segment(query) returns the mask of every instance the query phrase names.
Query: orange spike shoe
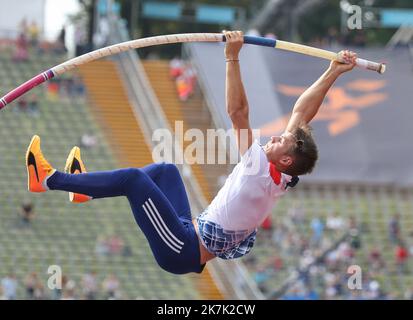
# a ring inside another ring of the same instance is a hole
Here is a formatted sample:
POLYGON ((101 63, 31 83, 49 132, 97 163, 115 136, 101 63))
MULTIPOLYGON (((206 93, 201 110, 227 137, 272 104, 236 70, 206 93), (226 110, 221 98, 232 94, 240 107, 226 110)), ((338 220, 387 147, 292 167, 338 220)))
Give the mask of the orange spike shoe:
MULTIPOLYGON (((87 172, 83 162, 81 158, 80 152, 80 148, 76 146, 74 147, 73 147, 66 161, 65 170, 66 173, 71 174, 76 174, 85 173, 87 172)), ((91 197, 86 195, 70 192, 69 193, 69 200, 74 203, 82 203, 91 200, 91 197)))
POLYGON ((26 152, 26 165, 28 176, 28 190, 31 192, 44 192, 49 190, 46 183, 48 178, 56 171, 45 158, 43 155, 40 147, 41 141, 40 137, 34 134, 26 152))

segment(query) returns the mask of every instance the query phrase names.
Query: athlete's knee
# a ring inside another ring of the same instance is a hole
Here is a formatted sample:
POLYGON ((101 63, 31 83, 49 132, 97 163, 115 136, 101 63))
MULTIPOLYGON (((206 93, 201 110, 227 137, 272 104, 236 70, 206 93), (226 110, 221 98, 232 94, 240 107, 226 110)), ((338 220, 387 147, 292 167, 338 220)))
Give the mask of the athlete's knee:
POLYGON ((179 172, 178 168, 175 164, 171 163, 163 162, 162 165, 162 167, 164 171, 164 173, 171 174, 179 174, 179 172))
POLYGON ((132 167, 129 168, 122 169, 122 172, 123 170, 125 176, 130 179, 134 179, 139 178, 141 177, 143 173, 141 169, 132 167))
POLYGON ((130 186, 134 185, 136 183, 141 184, 143 180, 147 178, 146 174, 140 169, 131 167, 132 168, 128 168, 122 169, 122 170, 124 174, 124 184, 126 189, 130 186))

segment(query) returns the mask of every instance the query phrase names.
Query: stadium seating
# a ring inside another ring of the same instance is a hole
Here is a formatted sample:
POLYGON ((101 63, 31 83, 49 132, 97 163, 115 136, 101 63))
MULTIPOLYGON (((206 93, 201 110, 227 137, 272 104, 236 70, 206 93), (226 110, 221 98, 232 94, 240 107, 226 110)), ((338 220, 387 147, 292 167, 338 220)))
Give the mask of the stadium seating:
MULTIPOLYGON (((98 61, 81 67, 80 71, 89 90, 89 96, 92 102, 94 112, 101 122, 106 132, 110 132, 110 142, 118 157, 124 165, 140 167, 152 162, 151 155, 142 132, 133 114, 133 108, 130 104, 125 94, 126 90, 123 86, 122 80, 116 65, 113 61, 98 61)), ((222 295, 214 283, 207 269, 200 275, 193 275, 189 276, 196 283, 196 287, 202 297, 206 299, 222 299, 222 295)), ((195 177, 203 178, 199 174, 195 177)))
MULTIPOLYGON (((300 240, 309 241, 313 233, 310 226, 313 218, 319 218, 324 224, 324 241, 331 243, 337 240, 349 230, 348 225, 350 218, 355 218, 361 244, 360 248, 354 250, 354 257, 341 265, 338 271, 342 278, 341 283, 345 289, 341 294, 332 298, 337 299, 348 298, 350 292, 347 288, 347 282, 349 275, 346 270, 351 264, 360 266, 366 281, 363 289, 368 290, 368 282, 374 280, 378 282, 386 298, 405 298, 404 294, 413 288, 412 264, 411 259, 407 261, 406 272, 402 272, 398 269, 395 259, 395 250, 396 244, 390 241, 388 229, 389 221, 394 214, 400 213, 401 238, 407 245, 411 245, 411 236, 413 219, 410 215, 412 208, 412 193, 405 190, 394 190, 386 187, 331 185, 321 186, 301 185, 281 199, 271 214, 275 230, 280 224, 289 225, 290 229, 290 236, 298 236, 300 240), (386 266, 374 272, 369 259, 370 252, 376 248, 380 253, 386 266), (335 213, 344 220, 344 227, 340 230, 334 230, 326 228, 326 220, 335 213)), ((292 252, 283 248, 272 239, 273 233, 265 234, 264 230, 260 231, 254 250, 245 261, 252 276, 256 276, 258 271, 266 270, 267 276, 263 285, 257 276, 258 284, 268 293, 278 290, 289 276, 300 267, 300 259, 304 258, 302 252, 292 252), (271 267, 275 256, 281 258, 283 265, 281 270, 275 270, 271 267)), ((326 298, 326 282, 317 283, 313 278, 312 286, 320 298, 326 298)), ((309 248, 314 250, 318 247, 310 244, 309 248)), ((318 256, 323 252, 319 251, 313 256, 318 256)), ((324 259, 321 265, 325 267, 326 263, 324 259)), ((300 246, 292 246, 294 250, 300 246)))
MULTIPOLYGON (((66 156, 72 146, 80 142, 82 134, 90 131, 99 138, 97 146, 81 151, 89 171, 112 169, 119 166, 142 165, 150 162, 142 133, 125 119, 131 118, 130 110, 124 109, 126 96, 111 94, 113 89, 105 80, 110 79, 111 86, 121 86, 116 81, 114 64, 109 61, 98 61, 81 70, 88 87, 99 83, 107 97, 99 101, 101 108, 97 109, 83 97, 69 98, 63 93, 56 99, 49 95, 45 85, 34 90, 39 98, 39 116, 18 111, 16 101, 0 113, 0 226, 0 279, 10 272, 15 273, 19 282, 18 298, 24 298, 23 278, 34 270, 46 281, 48 276, 47 269, 49 265, 60 265, 65 275, 76 281, 79 297, 81 276, 93 270, 97 272, 99 283, 111 272, 120 279, 123 298, 167 299, 173 297, 179 299, 198 299, 204 297, 193 282, 194 276, 173 276, 159 269, 142 234, 134 222, 127 203, 124 199, 106 199, 81 205, 70 204, 66 193, 29 194, 26 190, 26 174, 24 166, 24 152, 32 134, 40 134, 44 152, 56 167, 63 168, 66 156), (119 235, 133 252, 128 258, 121 255, 100 256, 95 253, 98 238, 119 235), (36 217, 29 227, 22 226, 18 214, 23 201, 30 201, 34 204, 36 217), (118 148, 113 147, 113 140, 118 144, 118 148)), ((348 298, 349 293, 346 286, 348 265, 354 264, 361 266, 367 287, 370 280, 377 280, 388 298, 405 298, 405 293, 413 288, 412 264, 410 256, 407 265, 407 272, 401 272, 395 261, 395 243, 390 242, 388 228, 391 217, 398 212, 400 216, 401 236, 408 248, 412 245, 413 217, 413 195, 411 190, 377 186, 315 185, 301 183, 278 202, 272 213, 274 226, 286 225, 295 242, 309 241, 312 235, 311 222, 316 216, 324 222, 335 213, 343 219, 346 226, 351 216, 355 219, 361 242, 360 248, 354 250, 354 257, 338 267, 345 291, 333 297, 337 299, 348 298), (369 256, 373 248, 379 248, 386 267, 372 273, 369 256)), ((268 294, 280 288, 285 281, 302 263, 303 254, 297 245, 286 246, 274 242, 272 233, 260 230, 254 249, 243 259, 255 280, 259 269, 270 269, 264 285, 258 283, 268 294), (282 265, 278 271, 270 268, 276 256, 282 259, 282 265)), ((207 128, 210 124, 210 116, 202 111, 202 100, 196 96, 186 102, 178 102, 166 61, 148 61, 143 64, 170 124, 177 120, 186 120, 183 128, 207 128)), ((60 57, 45 55, 26 63, 14 64, 10 63, 10 54, 2 53, 0 59, 1 95, 41 71, 60 62, 60 57)), ((210 169, 207 165, 193 169, 207 197, 212 197, 218 188, 217 177, 227 172, 224 166, 210 169)), ((320 298, 328 298, 324 278, 313 276, 312 285, 320 298)), ((330 245, 349 230, 345 227, 339 231, 324 229, 324 241, 330 245)), ((310 246, 319 255, 323 251, 310 246)), ((99 298, 105 297, 101 291, 99 298)))
MULTIPOLYGON (((98 142, 95 147, 82 149, 82 154, 89 171, 108 170, 119 167, 119 160, 114 157, 117 153, 107 141, 107 132, 84 97, 66 97, 64 93, 55 98, 48 97, 46 85, 33 90, 39 97, 39 115, 35 116, 19 110, 16 102, 12 104, 2 111, 0 119, 0 132, 3 138, 0 144, 0 279, 10 272, 16 275, 19 283, 18 298, 25 298, 23 280, 30 272, 37 272, 45 285, 48 276, 47 272, 49 265, 61 265, 63 274, 77 283, 76 289, 77 297, 81 297, 80 279, 85 273, 95 270, 100 283, 109 274, 115 274, 121 283, 120 290, 123 298, 167 299, 173 297, 179 299, 196 299, 200 298, 190 276, 174 276, 159 269, 142 234, 134 221, 127 202, 120 198, 105 199, 80 205, 69 204, 68 195, 64 193, 29 194, 27 190, 24 160, 25 150, 32 135, 36 133, 41 136, 43 150, 53 165, 60 169, 64 166, 65 159, 72 146, 79 144, 82 134, 89 133, 96 135, 98 142), (120 236, 126 246, 130 247, 131 251, 130 257, 120 254, 108 256, 100 256, 95 253, 97 241, 100 237, 108 237, 113 235, 120 236), (35 217, 29 226, 22 226, 19 215, 20 207, 25 200, 34 204, 35 217)), ((9 54, 1 52, 0 58, 1 95, 39 72, 59 63, 62 58, 44 55, 25 63, 15 64, 11 63, 9 54)), ((144 145, 136 134, 130 141, 130 145, 144 145)), ((120 165, 128 165, 137 159, 128 159, 120 165)), ((51 297, 50 291, 46 289, 46 299, 51 297)), ((111 104, 113 110, 123 106, 111 104)), ((98 298, 105 298, 101 289, 98 298)), ((113 113, 104 116, 116 118, 113 113)), ((111 71, 104 69, 102 73, 111 71)), ((116 138, 117 133, 112 133, 116 138)))

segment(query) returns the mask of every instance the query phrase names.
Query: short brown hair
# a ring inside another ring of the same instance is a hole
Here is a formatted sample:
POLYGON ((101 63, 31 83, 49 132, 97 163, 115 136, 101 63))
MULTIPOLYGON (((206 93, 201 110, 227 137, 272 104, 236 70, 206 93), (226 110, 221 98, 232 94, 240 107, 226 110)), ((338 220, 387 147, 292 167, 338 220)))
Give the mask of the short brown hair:
POLYGON ((283 172, 292 176, 296 176, 311 173, 315 166, 315 164, 318 158, 318 150, 315 142, 312 135, 312 128, 307 125, 306 126, 298 127, 293 133, 296 139, 296 143, 289 153, 293 156, 293 163, 283 172))

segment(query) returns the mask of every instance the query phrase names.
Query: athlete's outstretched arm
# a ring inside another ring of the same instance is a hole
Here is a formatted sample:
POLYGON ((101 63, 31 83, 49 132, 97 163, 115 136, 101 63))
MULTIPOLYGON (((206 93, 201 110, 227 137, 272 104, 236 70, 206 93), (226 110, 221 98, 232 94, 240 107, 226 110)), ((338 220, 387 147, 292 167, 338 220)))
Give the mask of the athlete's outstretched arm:
POLYGON ((341 52, 344 59, 348 64, 335 61, 331 62, 329 67, 320 78, 301 95, 294 106, 291 117, 288 123, 286 131, 293 132, 295 128, 296 128, 309 123, 317 113, 328 91, 334 83, 337 78, 342 74, 353 69, 355 65, 355 61, 357 57, 355 53, 346 50, 341 52))
POLYGON ((242 83, 239 60, 239 51, 241 50, 243 43, 243 33, 240 31, 235 31, 233 32, 224 32, 226 39, 225 55, 226 59, 226 107, 234 128, 238 147, 241 155, 242 155, 248 150, 252 143, 252 133, 249 121, 249 106, 244 87, 242 83))

